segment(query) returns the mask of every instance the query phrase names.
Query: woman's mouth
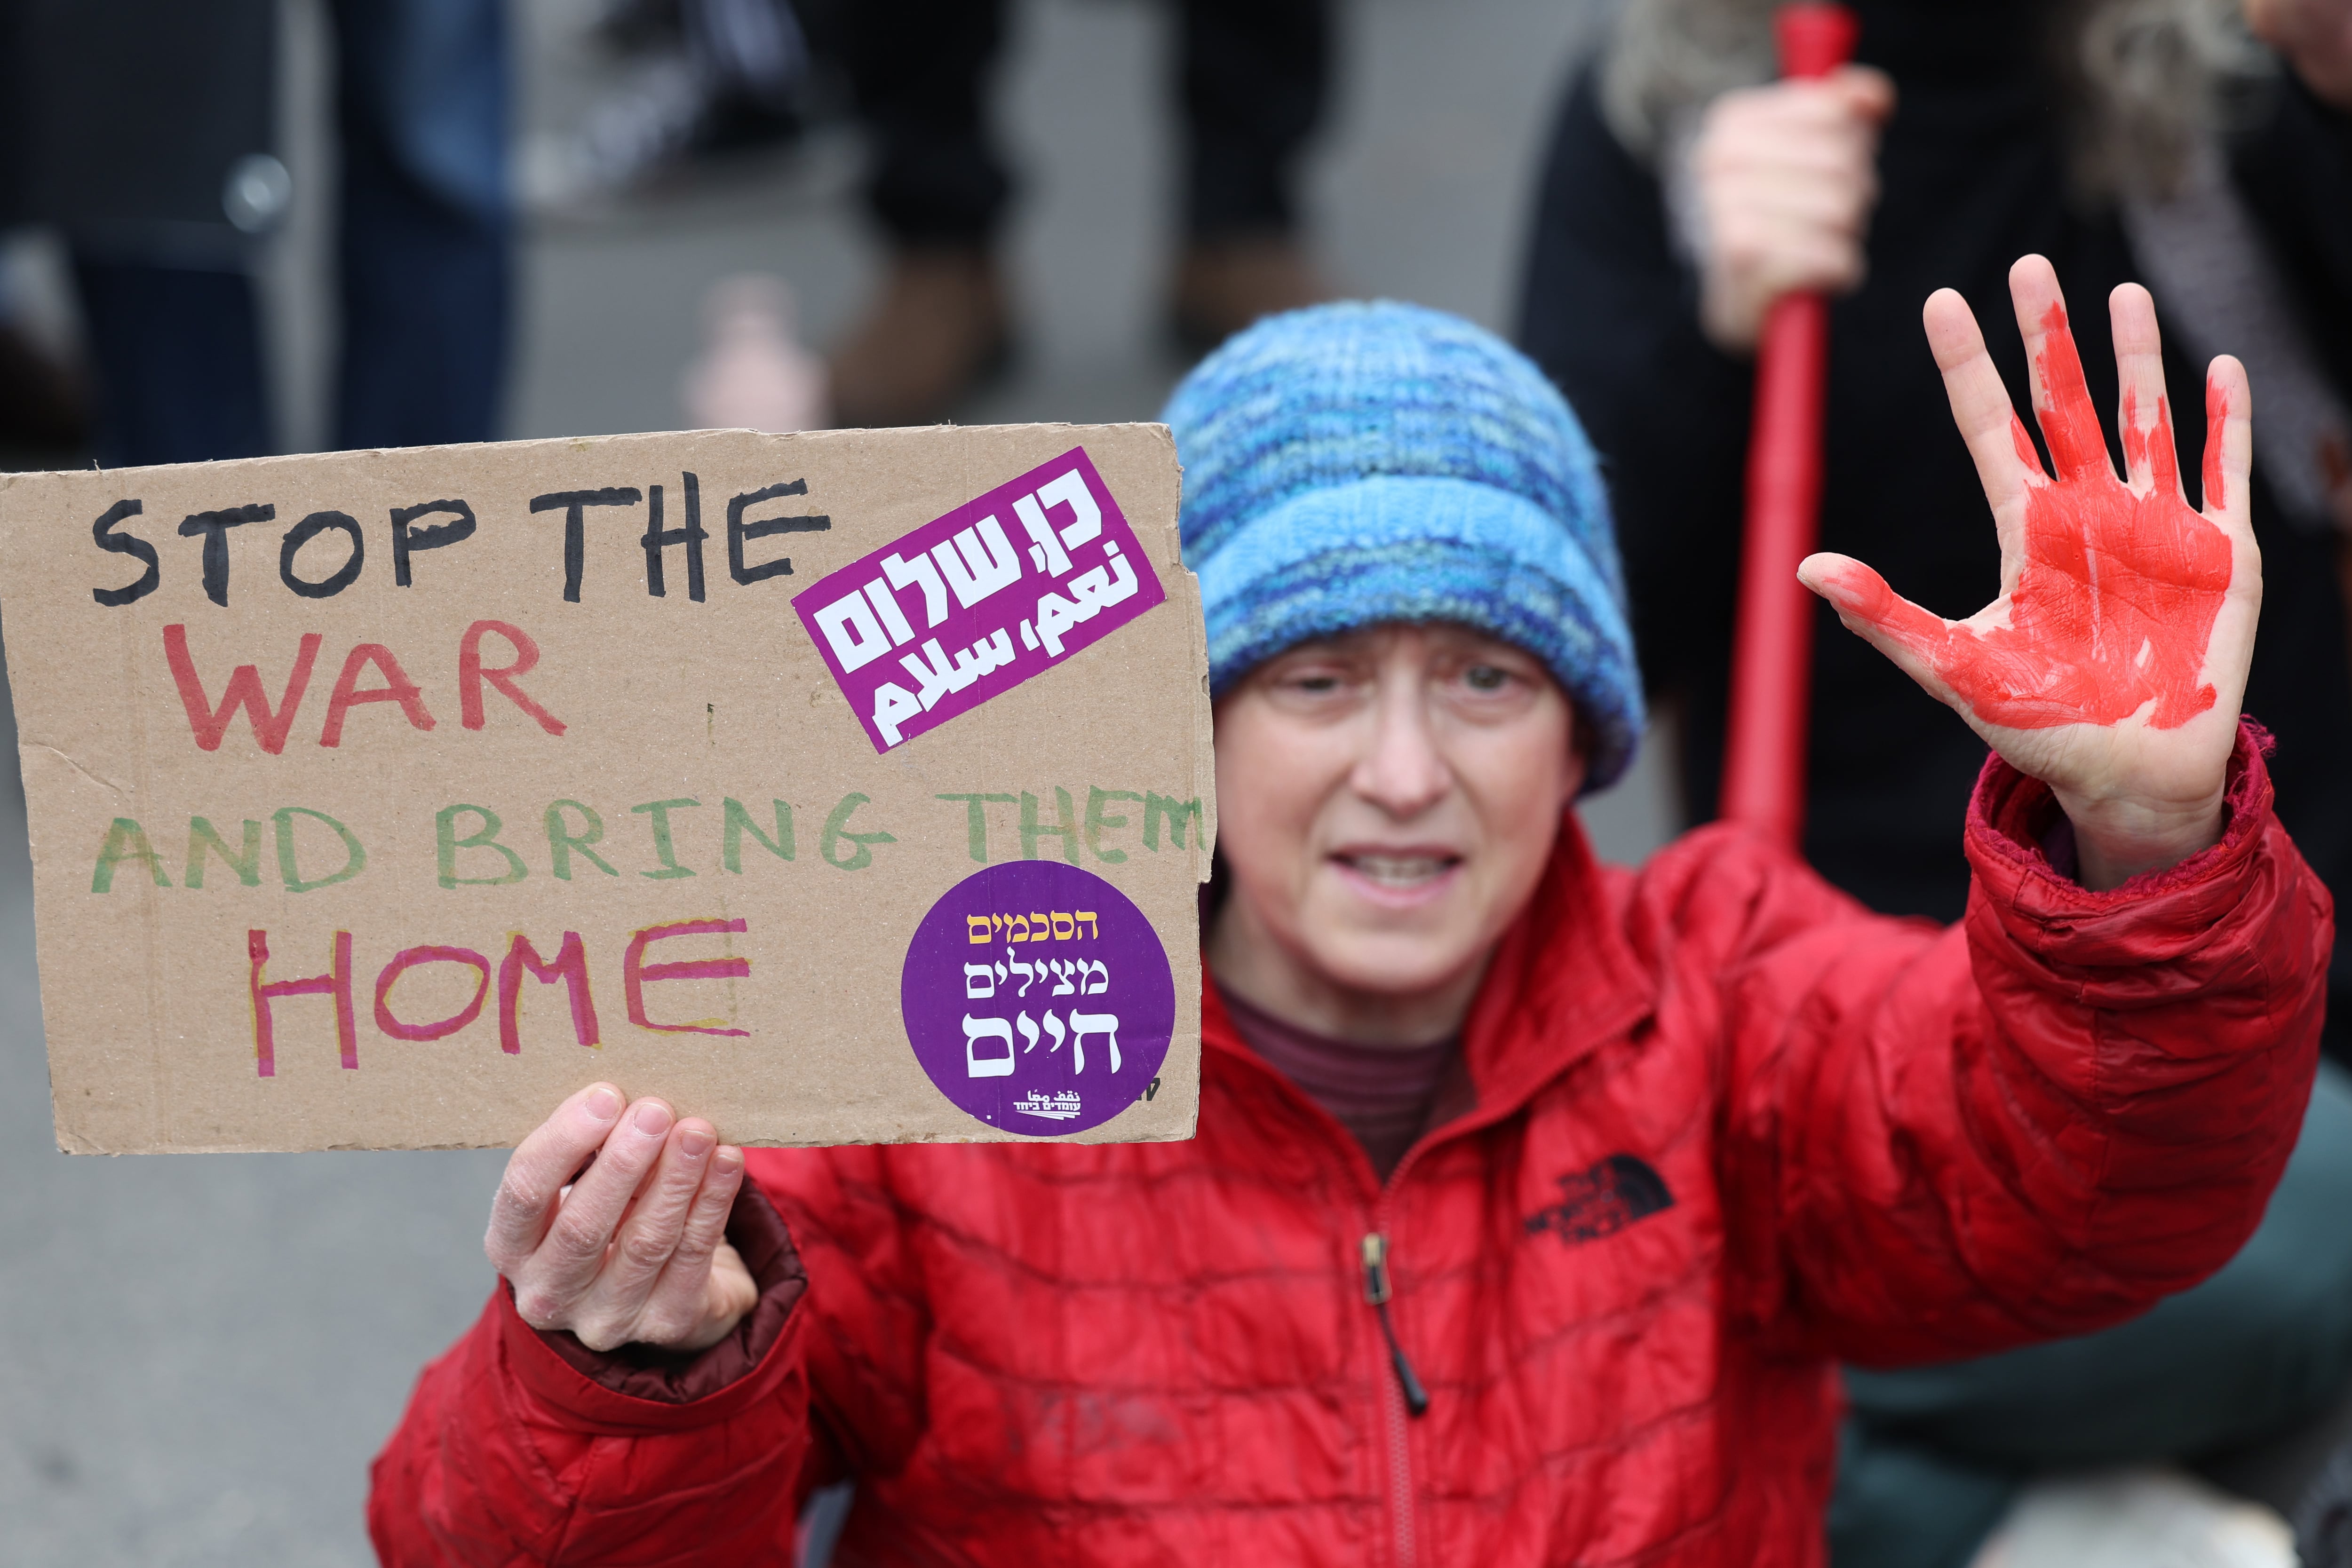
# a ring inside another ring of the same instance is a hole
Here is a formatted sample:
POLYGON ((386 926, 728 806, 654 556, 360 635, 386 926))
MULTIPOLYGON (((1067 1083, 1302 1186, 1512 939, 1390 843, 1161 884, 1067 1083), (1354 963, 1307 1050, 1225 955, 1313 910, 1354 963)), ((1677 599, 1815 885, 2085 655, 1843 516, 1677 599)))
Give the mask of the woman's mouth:
POLYGON ((1413 849, 1388 850, 1346 850, 1331 855, 1331 860, 1360 889, 1387 902, 1415 902, 1433 894, 1463 863, 1462 856, 1446 851, 1413 849))

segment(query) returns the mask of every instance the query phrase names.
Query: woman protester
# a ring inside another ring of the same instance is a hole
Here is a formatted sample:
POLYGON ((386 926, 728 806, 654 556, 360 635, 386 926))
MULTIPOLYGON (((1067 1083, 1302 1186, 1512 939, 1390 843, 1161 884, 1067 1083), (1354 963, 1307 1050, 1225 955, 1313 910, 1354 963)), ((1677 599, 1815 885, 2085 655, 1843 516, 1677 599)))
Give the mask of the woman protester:
POLYGON ((732 1150, 691 1109, 584 1088, 516 1149, 494 1205, 487 1248, 503 1277, 476 1327, 426 1373, 376 1471, 371 1528, 387 1563, 785 1563, 798 1500, 837 1477, 859 1482, 836 1561, 1818 1563, 1837 1420, 1834 1363, 1940 1359, 2108 1324, 2217 1269, 2252 1230, 2294 1138, 2315 1070, 2329 904, 2272 813, 2261 733, 2238 715, 2262 584, 2244 507, 2250 435, 2243 372, 2217 360, 2206 392, 2215 451, 2201 515, 2179 497, 2153 311, 2136 287, 2112 301, 2132 453, 2127 484, 2102 465, 2053 269, 2029 256, 2014 277, 2042 424, 2071 442, 2053 477, 2014 444, 2001 378, 1956 295, 1927 302, 1927 332, 1994 512, 2010 591, 1967 624, 1924 620, 1855 561, 1814 557, 1806 580, 1994 747, 1961 828, 1976 885, 1960 926, 1879 918, 1738 828, 1701 829, 1633 873, 1594 862, 1571 803, 1622 773, 1642 720, 1606 497, 1576 418, 1535 367, 1474 326, 1405 305, 1330 305, 1261 322, 1195 369, 1167 413, 1187 469, 1184 549, 1202 582, 1215 700, 1221 873, 1204 934, 1202 1095, 1198 1137, 1184 1144, 732 1150), (2117 563, 2084 598, 2051 562, 2090 545, 2117 563), (2117 661, 2086 628, 2130 624, 2160 648, 2117 661))

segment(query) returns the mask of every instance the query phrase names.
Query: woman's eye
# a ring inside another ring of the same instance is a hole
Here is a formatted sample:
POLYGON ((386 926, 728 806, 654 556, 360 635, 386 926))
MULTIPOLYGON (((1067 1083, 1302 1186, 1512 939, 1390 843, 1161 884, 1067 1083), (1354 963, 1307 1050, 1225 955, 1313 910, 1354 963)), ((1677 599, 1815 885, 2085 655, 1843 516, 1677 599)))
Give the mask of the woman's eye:
POLYGON ((1502 690, 1508 685, 1511 677, 1508 672, 1498 667, 1490 665, 1474 665, 1465 672, 1465 681, 1473 690, 1484 693, 1491 693, 1502 690))

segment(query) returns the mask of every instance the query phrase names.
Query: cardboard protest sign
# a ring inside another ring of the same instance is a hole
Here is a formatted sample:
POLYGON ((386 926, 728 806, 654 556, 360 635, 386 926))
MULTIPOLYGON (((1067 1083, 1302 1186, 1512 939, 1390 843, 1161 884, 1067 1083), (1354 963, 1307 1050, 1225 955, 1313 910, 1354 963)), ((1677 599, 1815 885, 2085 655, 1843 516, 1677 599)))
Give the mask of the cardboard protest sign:
POLYGON ((34 853, 40 971, 58 1145, 75 1152, 499 1145, 512 1143, 584 1082, 660 1094, 741 1143, 1186 1138, 1198 1090, 1198 896, 1214 830, 1205 653, 1196 585, 1178 555, 1178 465, 1163 427, 1022 426, 764 435, 723 432, 344 454, 122 471, 0 476, 0 589, 34 853))

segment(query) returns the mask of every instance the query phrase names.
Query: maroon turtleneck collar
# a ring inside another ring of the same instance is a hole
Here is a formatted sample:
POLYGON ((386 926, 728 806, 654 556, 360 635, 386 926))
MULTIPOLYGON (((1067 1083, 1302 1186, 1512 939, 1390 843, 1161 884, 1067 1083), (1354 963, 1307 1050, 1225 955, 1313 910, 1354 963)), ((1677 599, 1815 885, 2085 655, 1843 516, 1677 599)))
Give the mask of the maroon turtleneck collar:
POLYGON ((1462 1061, 1458 1035, 1426 1046, 1368 1045, 1325 1037, 1277 1019, 1225 990, 1219 995, 1236 1033, 1247 1046, 1340 1122, 1363 1147, 1383 1182, 1423 1133, 1469 1109, 1475 1097, 1462 1061))

